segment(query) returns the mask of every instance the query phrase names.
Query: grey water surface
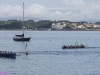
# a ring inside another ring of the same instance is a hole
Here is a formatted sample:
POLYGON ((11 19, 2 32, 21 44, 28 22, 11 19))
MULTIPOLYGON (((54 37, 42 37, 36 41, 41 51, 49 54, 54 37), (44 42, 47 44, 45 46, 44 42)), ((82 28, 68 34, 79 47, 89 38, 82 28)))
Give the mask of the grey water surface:
POLYGON ((13 40, 13 36, 16 34, 20 34, 23 32, 21 31, 0 31, 0 51, 12 51, 17 53, 16 59, 12 59, 8 58, 0 57, 0 75, 1 75, 1 71, 3 73, 7 73, 7 75, 100 75, 100 31, 31 31, 25 32, 26 35, 24 36, 31 36, 31 40, 28 42, 19 42, 13 40), (63 51, 62 46, 65 45, 75 45, 75 41, 78 40, 78 44, 83 44, 87 47, 86 48, 80 49, 64 49, 63 51), (27 50, 29 54, 26 57, 25 53, 27 50), (26 43, 27 43, 27 47, 25 50, 26 43))

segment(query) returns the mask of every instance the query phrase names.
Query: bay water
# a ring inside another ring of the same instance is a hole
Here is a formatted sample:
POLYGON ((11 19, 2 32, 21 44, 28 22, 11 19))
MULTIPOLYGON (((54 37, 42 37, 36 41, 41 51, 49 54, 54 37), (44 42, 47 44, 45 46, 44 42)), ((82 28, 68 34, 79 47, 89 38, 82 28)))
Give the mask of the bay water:
POLYGON ((100 75, 100 31, 31 31, 25 32, 25 36, 31 36, 31 40, 29 42, 18 42, 13 40, 14 35, 17 34, 22 34, 22 31, 0 31, 0 51, 9 51, 16 52, 17 56, 16 55, 16 59, 12 59, 8 58, 0 57, 0 75, 3 75, 3 73, 6 73, 6 75, 100 75), (78 43, 78 44, 82 44, 85 45, 85 48, 81 49, 62 49, 62 46, 65 45, 75 45, 75 42, 77 39, 78 43), (28 55, 26 57, 26 51, 28 51, 28 55), (26 43, 27 43, 27 47, 26 47, 26 43), (25 46, 26 48, 25 50, 25 46))

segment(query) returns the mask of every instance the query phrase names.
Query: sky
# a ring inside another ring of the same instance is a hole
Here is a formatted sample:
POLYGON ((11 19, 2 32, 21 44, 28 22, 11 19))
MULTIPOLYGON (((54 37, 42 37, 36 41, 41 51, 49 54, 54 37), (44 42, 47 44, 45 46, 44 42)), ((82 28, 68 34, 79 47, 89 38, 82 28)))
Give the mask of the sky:
POLYGON ((23 16, 23 1, 24 3, 24 7, 25 7, 24 11, 25 15, 25 18, 30 18, 28 19, 37 18, 43 20, 62 20, 77 21, 100 21, 100 0, 0 0, 0 19, 21 19, 23 16))

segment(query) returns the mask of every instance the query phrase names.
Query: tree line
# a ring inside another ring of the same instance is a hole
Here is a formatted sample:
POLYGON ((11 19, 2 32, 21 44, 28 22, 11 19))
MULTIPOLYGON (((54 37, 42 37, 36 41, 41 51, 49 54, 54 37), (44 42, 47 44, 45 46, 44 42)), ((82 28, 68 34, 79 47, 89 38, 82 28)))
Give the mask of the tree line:
POLYGON ((0 21, 0 29, 22 29, 23 25, 24 22, 24 27, 31 29, 33 29, 38 28, 36 29, 45 28, 51 28, 52 22, 54 21, 46 20, 41 20, 37 22, 36 22, 33 20, 29 20, 22 22, 24 21, 18 20, 10 20, 6 21, 0 21))
MULTIPOLYGON (((25 21, 24 22, 24 27, 28 28, 29 29, 36 29, 34 28, 39 29, 44 28, 48 29, 52 27, 52 23, 64 22, 68 22, 70 26, 71 22, 72 24, 73 22, 67 20, 51 21, 49 20, 41 20, 36 22, 33 20, 27 20, 25 21)), ((22 29, 23 25, 23 21, 21 20, 8 20, 6 21, 0 21, 0 29, 22 29)), ((75 22, 73 23, 78 23, 76 24, 80 25, 88 22, 82 21, 79 22, 75 22)), ((99 21, 94 24, 96 24, 100 25, 100 22, 99 21)), ((69 29, 71 28, 66 27, 69 29)))

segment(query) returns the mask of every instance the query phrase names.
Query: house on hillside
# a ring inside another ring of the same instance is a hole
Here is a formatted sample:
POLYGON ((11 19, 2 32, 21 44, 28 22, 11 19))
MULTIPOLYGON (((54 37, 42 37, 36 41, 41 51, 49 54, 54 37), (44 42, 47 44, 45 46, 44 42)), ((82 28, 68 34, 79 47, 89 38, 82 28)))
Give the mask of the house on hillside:
POLYGON ((55 30, 62 30, 65 26, 66 28, 66 26, 65 22, 60 22, 56 23, 52 23, 52 27, 51 28, 55 30))

